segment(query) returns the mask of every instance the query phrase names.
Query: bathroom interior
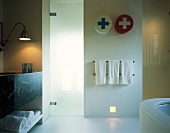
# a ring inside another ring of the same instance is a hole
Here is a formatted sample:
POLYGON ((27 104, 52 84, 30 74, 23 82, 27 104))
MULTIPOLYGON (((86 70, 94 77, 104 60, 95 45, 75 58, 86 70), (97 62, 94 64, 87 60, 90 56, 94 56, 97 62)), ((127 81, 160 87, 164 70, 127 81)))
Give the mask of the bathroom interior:
MULTIPOLYGON (((170 0, 127 0, 105 0, 36 0, 31 0, 27 1, 19 0, 0 0, 0 22, 3 22, 3 38, 6 39, 13 26, 18 22, 22 22, 28 31, 31 39, 30 41, 19 41, 18 38, 23 26, 17 26, 12 33, 5 46, 4 51, 0 52, 0 88, 3 81, 4 76, 11 80, 12 75, 13 83, 22 84, 20 90, 14 85, 14 93, 17 92, 17 99, 22 91, 22 101, 14 98, 14 106, 12 110, 22 110, 39 109, 42 114, 41 120, 38 122, 43 124, 25 132, 38 133, 39 130, 43 132, 40 128, 54 116, 57 118, 61 116, 81 116, 85 119, 98 118, 111 118, 115 119, 132 118, 138 119, 139 128, 135 133, 166 133, 170 132, 170 125, 164 127, 167 129, 156 129, 155 122, 150 128, 139 124, 149 122, 144 121, 150 119, 141 112, 146 106, 141 103, 150 99, 170 100, 170 84, 169 80, 170 70, 170 41, 169 36, 170 32, 169 28, 170 14, 170 0), (106 83, 102 85, 96 85, 95 80, 95 60, 133 60, 133 83, 129 85, 115 85, 106 83), (134 22, 132 29, 123 35, 115 31, 114 24, 117 18, 123 14, 127 14, 131 16, 134 22), (112 27, 107 33, 103 34, 98 33, 95 29, 95 23, 97 18, 102 15, 106 15, 110 17, 112 21, 112 27), (32 73, 22 73, 22 63, 32 64, 32 73), (28 83, 34 86, 27 92, 29 85, 22 85, 28 83), (8 76, 3 74, 8 72, 8 76), (114 107, 114 111, 110 110, 114 107), (141 127, 148 130, 141 129, 141 127)), ((1 114, 4 106, 0 106, 0 112, 1 114)), ((111 128, 116 128, 116 125, 112 125, 111 128)), ((170 120, 167 120, 162 123, 170 122, 170 120)), ((2 104, 5 101, 0 99, 2 104)), ((11 113, 9 109, 6 113, 11 113)), ((115 133, 125 133, 118 131, 115 133)), ((4 93, 2 90, 0 96, 4 93)), ((157 122, 161 125, 165 125, 164 124, 157 122)), ((110 129, 110 133, 114 129, 110 129)))

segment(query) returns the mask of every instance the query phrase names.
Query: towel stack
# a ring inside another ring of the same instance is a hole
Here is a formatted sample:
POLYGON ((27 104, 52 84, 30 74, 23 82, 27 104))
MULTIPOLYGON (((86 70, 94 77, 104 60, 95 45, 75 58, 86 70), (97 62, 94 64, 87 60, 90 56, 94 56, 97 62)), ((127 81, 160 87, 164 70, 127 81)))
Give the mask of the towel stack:
MULTIPOLYGON (((125 60, 121 61, 121 64, 119 60, 110 60, 108 66, 109 66, 108 73, 108 83, 110 84, 114 84, 129 85, 133 83, 133 61, 131 60, 125 60)), ((106 61, 104 60, 96 60, 95 63, 95 68, 96 78, 95 76, 96 81, 96 85, 101 85, 106 83, 106 61)))
MULTIPOLYGON (((33 123, 33 122, 41 113, 41 111, 37 110, 33 110, 35 111, 15 111, 4 117, 5 118, 0 119, 0 130, 2 130, 5 132, 5 131, 13 133, 13 132, 18 133, 18 132, 22 132, 26 133, 25 132, 24 130, 33 123)), ((0 132, 1 133, 1 131, 0 132)))

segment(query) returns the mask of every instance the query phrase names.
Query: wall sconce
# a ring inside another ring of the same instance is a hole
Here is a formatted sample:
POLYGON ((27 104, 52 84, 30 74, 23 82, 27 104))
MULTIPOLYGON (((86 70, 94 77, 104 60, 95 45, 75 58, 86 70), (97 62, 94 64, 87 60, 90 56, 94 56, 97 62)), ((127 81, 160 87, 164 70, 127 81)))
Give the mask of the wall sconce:
POLYGON ((11 31, 8 36, 7 39, 4 40, 3 37, 3 22, 0 22, 1 28, 1 33, 0 48, 0 52, 3 51, 4 51, 6 43, 7 43, 9 38, 11 35, 13 31, 16 27, 18 25, 22 25, 23 27, 23 29, 19 37, 19 40, 26 40, 24 41, 28 40, 26 41, 31 40, 27 31, 24 25, 20 22, 16 23, 11 31))

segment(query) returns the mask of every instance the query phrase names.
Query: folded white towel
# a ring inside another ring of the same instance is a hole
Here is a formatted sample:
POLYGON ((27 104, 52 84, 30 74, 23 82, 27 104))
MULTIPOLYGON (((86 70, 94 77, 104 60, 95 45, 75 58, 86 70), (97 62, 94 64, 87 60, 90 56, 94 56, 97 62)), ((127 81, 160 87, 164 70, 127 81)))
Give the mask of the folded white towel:
POLYGON ((10 114, 11 115, 12 115, 20 117, 25 117, 27 120, 27 122, 30 126, 31 124, 34 119, 34 112, 32 111, 15 111, 10 114))
POLYGON ((119 84, 119 67, 120 61, 118 60, 110 60, 109 62, 109 66, 108 77, 109 75, 108 83, 111 84, 119 84))
POLYGON ((121 62, 121 71, 120 84, 127 85, 129 85, 133 83, 133 61, 131 60, 124 60, 122 61, 121 62))
POLYGON ((101 85, 106 83, 106 61, 104 60, 96 60, 95 63, 95 74, 96 72, 95 80, 97 85, 101 85))
POLYGON ((20 117, 11 115, 7 115, 7 116, 1 119, 0 120, 0 129, 2 130, 16 132, 24 130, 27 126, 27 121, 25 117, 20 117))

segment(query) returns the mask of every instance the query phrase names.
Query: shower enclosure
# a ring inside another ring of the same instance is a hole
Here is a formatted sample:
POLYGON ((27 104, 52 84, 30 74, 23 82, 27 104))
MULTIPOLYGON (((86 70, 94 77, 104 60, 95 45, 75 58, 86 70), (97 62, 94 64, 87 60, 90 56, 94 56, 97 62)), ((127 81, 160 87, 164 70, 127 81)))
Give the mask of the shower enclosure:
POLYGON ((51 40, 50 45, 51 73, 51 101, 57 102, 57 106, 53 105, 51 107, 51 115, 84 115, 84 56, 83 23, 83 2, 54 0, 55 1, 51 1, 50 12, 54 14, 50 19, 50 35, 51 40))

